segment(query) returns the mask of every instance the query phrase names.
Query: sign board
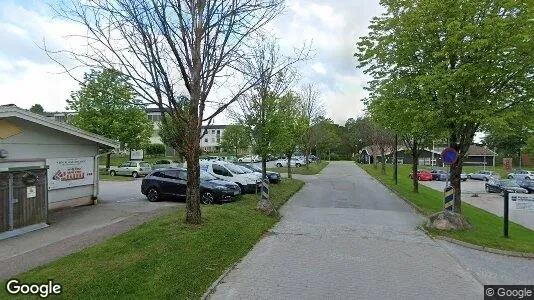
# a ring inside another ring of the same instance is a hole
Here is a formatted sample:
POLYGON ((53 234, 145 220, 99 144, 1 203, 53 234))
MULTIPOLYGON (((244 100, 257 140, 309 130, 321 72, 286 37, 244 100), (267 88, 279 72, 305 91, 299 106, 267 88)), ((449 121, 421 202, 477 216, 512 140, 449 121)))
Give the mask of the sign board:
POLYGON ((131 150, 130 153, 130 160, 143 160, 144 158, 144 151, 142 150, 131 150))
POLYGON ((509 171, 512 169, 512 158, 503 158, 503 164, 504 170, 509 171))
POLYGON ((526 194, 514 193, 510 193, 509 196, 509 200, 513 202, 514 204, 514 208, 517 210, 534 211, 534 194, 526 194))
POLYGON ((47 179, 48 181, 48 189, 50 190, 81 186, 93 184, 94 178, 94 157, 83 157, 81 158, 63 158, 47 159, 46 163, 49 167, 47 179))
POLYGON ((444 149, 441 154, 441 157, 444 164, 449 165, 454 164, 456 161, 458 156, 458 152, 454 149, 449 147, 444 149))
POLYGON ((25 189, 27 189, 27 198, 32 198, 36 197, 36 186, 29 186, 25 189))

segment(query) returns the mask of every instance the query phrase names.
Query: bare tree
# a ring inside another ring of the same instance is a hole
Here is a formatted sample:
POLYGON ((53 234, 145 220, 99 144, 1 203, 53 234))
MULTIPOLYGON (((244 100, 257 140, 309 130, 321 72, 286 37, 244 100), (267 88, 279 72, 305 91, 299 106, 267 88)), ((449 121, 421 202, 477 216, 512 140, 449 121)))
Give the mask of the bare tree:
MULTIPOLYGON (((390 151, 394 149, 395 142, 394 141, 394 136, 391 132, 386 129, 375 124, 372 132, 373 151, 375 154, 379 151, 381 158, 381 170, 382 174, 386 173, 385 165, 386 163, 386 153, 392 152, 390 151)), ((375 167, 376 165, 376 155, 374 159, 375 161, 375 167)))
MULTIPOLYGON (((283 0, 235 0, 231 1, 209 0, 107 0, 92 1, 78 0, 65 0, 58 5, 57 11, 60 16, 82 25, 88 33, 81 36, 74 36, 75 41, 83 40, 84 51, 70 49, 54 51, 44 48, 52 59, 60 63, 60 57, 69 57, 86 67, 115 69, 127 75, 139 97, 156 106, 170 118, 161 118, 177 129, 173 138, 184 142, 172 143, 178 147, 178 152, 186 157, 188 174, 186 209, 186 223, 201 224, 199 181, 199 164, 201 129, 203 123, 210 124, 215 116, 223 111, 256 84, 257 80, 239 72, 239 64, 248 51, 246 47, 247 41, 258 33, 261 28, 283 11, 283 0), (221 86, 231 87, 227 97, 208 97, 214 89, 221 86), (188 95, 187 101, 183 101, 182 94, 188 95), (212 109, 208 114, 206 108, 212 109)), ((62 64, 69 73, 74 68, 69 65, 62 64)))
MULTIPOLYGON (((256 83, 253 88, 244 93, 238 102, 238 108, 230 112, 235 120, 249 129, 254 142, 253 147, 256 153, 262 157, 262 178, 266 178, 266 166, 267 156, 273 151, 280 121, 277 117, 277 103, 280 97, 287 92, 294 84, 297 78, 297 73, 293 67, 295 63, 308 58, 310 49, 304 45, 302 49, 297 50, 294 56, 286 56, 281 53, 277 40, 262 37, 257 43, 247 59, 240 68, 249 78, 253 78, 256 83)), ((274 205, 261 197, 257 209, 269 214, 274 211, 274 205)))
POLYGON ((300 99, 303 112, 308 124, 305 132, 302 137, 302 143, 306 160, 306 167, 309 168, 308 159, 311 152, 312 147, 314 147, 316 142, 316 134, 313 129, 313 123, 316 119, 324 114, 324 107, 323 103, 321 99, 321 93, 318 87, 310 83, 303 85, 299 94, 299 99, 300 99))

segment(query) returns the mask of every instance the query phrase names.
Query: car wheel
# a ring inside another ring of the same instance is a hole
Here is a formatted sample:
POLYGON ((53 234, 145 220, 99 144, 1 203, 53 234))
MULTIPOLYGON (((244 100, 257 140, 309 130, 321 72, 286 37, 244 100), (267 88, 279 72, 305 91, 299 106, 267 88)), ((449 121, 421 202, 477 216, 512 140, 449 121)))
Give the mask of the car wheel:
POLYGON ((207 205, 213 204, 214 202, 214 197, 212 193, 210 192, 204 192, 201 196, 201 203, 207 205))
POLYGON ((300 163, 296 163, 296 167, 301 167, 301 164, 300 163))
POLYGON ((282 167, 282 164, 281 163, 277 163, 276 166, 280 168, 282 167))
POLYGON ((484 177, 484 181, 489 181, 489 178, 488 177, 484 177))
POLYGON ((489 193, 490 193, 490 190, 488 186, 486 186, 485 189, 486 192, 489 193))
POLYGON ((417 178, 418 181, 421 181, 421 177, 419 175, 417 178))
POLYGON ((514 176, 510 175, 506 178, 511 179, 513 179, 513 177, 514 176))
POLYGON ((132 177, 134 178, 138 178, 139 176, 139 174, 138 173, 134 171, 133 173, 132 171, 132 177))
POLYGON ((469 175, 467 175, 467 179, 471 179, 471 176, 469 175))
POLYGON ((150 188, 147 193, 147 199, 151 202, 156 202, 160 200, 160 195, 159 191, 155 188, 150 188))
POLYGON ((117 175, 116 174, 116 172, 112 170, 111 172, 110 170, 110 175, 113 176, 117 175))
POLYGON ((465 182, 467 180, 468 179, 463 179, 461 180, 465 182))
POLYGON ((238 162, 243 162, 243 160, 242 159, 238 159, 238 162))

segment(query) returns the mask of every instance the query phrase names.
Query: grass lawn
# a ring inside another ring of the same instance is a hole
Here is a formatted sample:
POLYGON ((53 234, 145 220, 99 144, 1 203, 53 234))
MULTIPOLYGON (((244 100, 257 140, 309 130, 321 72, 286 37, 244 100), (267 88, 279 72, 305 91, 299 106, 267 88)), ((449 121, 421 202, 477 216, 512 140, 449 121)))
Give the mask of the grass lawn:
POLYGON ((106 172, 101 172, 99 176, 99 179, 105 181, 131 181, 135 179, 131 176, 118 176, 120 175, 112 176, 106 172))
MULTIPOLYGON (((468 231, 448 231, 430 230, 431 234, 446 236, 477 245, 506 250, 534 253, 534 231, 517 224, 510 222, 509 233, 510 238, 504 238, 503 233, 503 218, 463 202, 462 207, 463 212, 473 226, 473 229, 468 231)), ((398 185, 395 185, 393 178, 393 166, 387 165, 387 175, 380 175, 380 168, 374 169, 372 165, 359 165, 372 176, 379 179, 388 187, 405 199, 415 204, 422 210, 425 215, 429 215, 443 210, 443 194, 419 184, 419 193, 412 192, 412 181, 408 177, 410 170, 410 166, 406 165, 399 165, 398 185)))
MULTIPOLYGON (((328 165, 329 161, 322 161, 319 163, 311 163, 307 169, 306 166, 302 166, 298 168, 295 167, 291 168, 293 174, 309 175, 313 175, 317 174, 328 165)), ((287 167, 284 167, 280 168, 269 168, 266 170, 282 173, 287 173, 287 167)))
MULTIPOLYGON (((255 210, 258 195, 246 195, 234 203, 202 207, 203 225, 193 226, 184 224, 184 210, 182 209, 144 224, 130 231, 77 253, 72 254, 49 264, 24 273, 15 277, 26 283, 46 282, 49 278, 62 285, 63 293, 57 298, 66 299, 110 299, 115 298, 126 299, 199 299, 207 289, 226 269, 245 255, 267 231, 277 222, 279 218, 266 216, 255 210)), ((285 179, 279 184, 271 185, 271 199, 278 208, 304 185, 303 181, 285 179)), ((4 290, 5 283, 1 283, 0 299, 11 299, 4 290)))

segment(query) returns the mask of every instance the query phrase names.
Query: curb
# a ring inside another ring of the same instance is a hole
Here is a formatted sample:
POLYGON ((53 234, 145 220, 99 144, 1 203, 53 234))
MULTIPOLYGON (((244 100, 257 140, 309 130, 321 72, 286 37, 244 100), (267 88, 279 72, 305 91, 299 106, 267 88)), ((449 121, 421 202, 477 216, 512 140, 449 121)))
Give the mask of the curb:
MULTIPOLYGON (((433 239, 438 239, 442 240, 458 245, 468 248, 480 251, 514 257, 526 258, 530 259, 534 259, 534 253, 518 252, 506 250, 502 250, 489 247, 481 246, 458 240, 444 236, 440 235, 432 235, 422 226, 418 226, 417 228, 433 239)), ((426 218, 427 216, 424 214, 422 209, 413 203, 406 199, 396 191, 388 187, 380 178, 376 178, 373 176, 363 168, 359 167, 363 170, 372 178, 376 180, 381 183, 384 187, 396 195, 401 199, 408 204, 414 209, 421 215, 426 218)))
POLYGON ((201 297, 200 299, 203 300, 209 299, 211 295, 215 292, 217 287, 230 272, 235 269, 235 268, 241 260, 237 262, 236 262, 226 269, 224 273, 215 280, 201 297))

